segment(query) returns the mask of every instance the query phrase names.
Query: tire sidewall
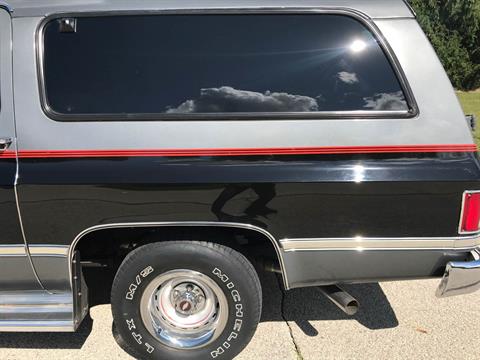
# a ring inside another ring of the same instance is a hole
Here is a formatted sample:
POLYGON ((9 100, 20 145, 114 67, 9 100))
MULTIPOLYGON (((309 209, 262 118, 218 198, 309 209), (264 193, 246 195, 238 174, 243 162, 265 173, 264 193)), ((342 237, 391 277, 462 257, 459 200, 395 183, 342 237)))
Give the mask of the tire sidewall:
POLYGON ((142 358, 151 359, 231 359, 242 350, 253 334, 259 319, 258 307, 262 305, 257 294, 251 291, 254 287, 249 284, 249 273, 235 257, 227 256, 226 252, 197 243, 185 243, 168 243, 150 244, 138 249, 128 257, 121 266, 115 279, 112 294, 112 309, 115 323, 121 336, 142 358), (140 304, 143 293, 148 285, 158 276, 172 270, 191 270, 199 272, 211 278, 225 294, 228 304, 228 319, 224 330, 216 340, 204 347, 195 349, 185 350, 176 349, 163 344, 153 337, 143 323, 140 311, 140 304))

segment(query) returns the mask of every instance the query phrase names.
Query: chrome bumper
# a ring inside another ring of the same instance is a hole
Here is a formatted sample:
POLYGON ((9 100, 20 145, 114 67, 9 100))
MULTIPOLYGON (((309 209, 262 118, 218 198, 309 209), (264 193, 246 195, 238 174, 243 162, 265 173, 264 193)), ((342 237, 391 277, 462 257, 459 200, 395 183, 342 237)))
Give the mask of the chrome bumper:
POLYGON ((473 261, 465 262, 448 262, 444 275, 436 291, 436 296, 440 298, 471 293, 479 289, 480 289, 480 249, 472 250, 473 261))

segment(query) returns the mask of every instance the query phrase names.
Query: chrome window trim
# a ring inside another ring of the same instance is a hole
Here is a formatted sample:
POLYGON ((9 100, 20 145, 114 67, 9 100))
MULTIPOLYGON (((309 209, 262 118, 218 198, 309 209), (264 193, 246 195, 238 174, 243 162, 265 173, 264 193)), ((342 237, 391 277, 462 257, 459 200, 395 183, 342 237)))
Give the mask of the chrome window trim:
POLYGON ((279 243, 274 236, 264 229, 251 224, 227 222, 192 221, 188 222, 173 222, 143 222, 117 223, 97 225, 88 228, 79 233, 75 238, 69 247, 68 255, 70 284, 73 285, 73 258, 76 246, 81 239, 86 235, 95 231, 100 230, 116 228, 143 227, 215 227, 236 228, 255 231, 265 236, 269 239, 273 246, 277 255, 279 262, 285 289, 289 290, 289 285, 284 263, 283 254, 281 247, 279 243))
POLYGON ((283 251, 287 252, 302 251, 357 251, 388 250, 399 250, 403 251, 414 250, 463 250, 467 251, 472 250, 480 246, 480 233, 472 236, 456 237, 423 237, 373 238, 354 237, 350 238, 312 238, 282 239, 280 242, 283 251))
POLYGON ((72 284, 72 273, 73 258, 77 244, 84 236, 98 230, 117 228, 142 227, 171 227, 175 226, 182 227, 220 227, 237 228, 255 231, 267 237, 273 245, 278 258, 285 288, 289 289, 288 275, 283 256, 286 252, 303 251, 361 251, 384 250, 398 250, 402 251, 415 250, 443 250, 468 251, 480 246, 480 234, 472 236, 444 237, 406 237, 364 238, 360 237, 346 238, 314 238, 282 239, 277 241, 275 237, 265 229, 249 224, 242 223, 201 221, 179 222, 161 222, 117 223, 97 225, 88 228, 79 233, 68 248, 69 273, 70 283, 72 284))
POLYGON ((466 195, 471 194, 480 193, 480 190, 467 190, 463 192, 462 197, 461 208, 458 226, 458 233, 462 235, 480 234, 480 230, 470 232, 466 231, 462 231, 462 221, 464 213, 464 208, 466 195))
POLYGON ((409 119, 418 117, 419 109, 410 86, 394 52, 372 19, 363 13, 354 9, 341 7, 337 8, 324 8, 320 7, 308 8, 289 8, 268 7, 264 8, 205 9, 142 11, 143 10, 127 11, 68 12, 58 12, 45 17, 38 25, 35 38, 37 74, 41 106, 44 113, 52 120, 68 122, 125 121, 193 121, 258 120, 295 120, 310 119, 314 120, 331 119, 396 119, 400 118, 409 119), (361 110, 353 111, 303 112, 289 112, 229 113, 170 114, 161 113, 155 114, 65 114, 54 111, 48 103, 44 75, 44 48, 43 37, 45 25, 53 19, 64 17, 84 17, 107 16, 136 15, 168 15, 171 14, 197 15, 208 14, 328 14, 348 16, 358 21, 370 31, 383 51, 387 60, 390 64, 404 94, 409 110, 401 111, 365 111, 361 110))

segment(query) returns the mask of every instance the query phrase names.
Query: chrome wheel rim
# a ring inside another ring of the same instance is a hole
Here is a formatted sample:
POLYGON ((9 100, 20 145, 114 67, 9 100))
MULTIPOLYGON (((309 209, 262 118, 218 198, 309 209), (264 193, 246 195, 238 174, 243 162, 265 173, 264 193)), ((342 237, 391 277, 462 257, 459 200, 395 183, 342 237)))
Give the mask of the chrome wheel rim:
POLYGON ((205 346, 214 341, 221 334, 225 327, 228 319, 228 304, 226 296, 219 286, 209 277, 199 272, 181 269, 166 272, 156 277, 146 288, 141 297, 140 310, 143 323, 150 333, 163 344, 178 349, 191 349, 205 346))

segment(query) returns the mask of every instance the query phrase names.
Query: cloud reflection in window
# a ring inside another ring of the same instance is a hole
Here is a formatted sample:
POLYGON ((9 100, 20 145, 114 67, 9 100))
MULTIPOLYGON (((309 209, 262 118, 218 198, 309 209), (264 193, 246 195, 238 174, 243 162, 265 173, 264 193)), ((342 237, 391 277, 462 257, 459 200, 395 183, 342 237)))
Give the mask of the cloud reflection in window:
POLYGON ((200 96, 196 99, 188 99, 178 106, 167 108, 166 113, 220 113, 243 112, 309 112, 320 111, 316 99, 306 96, 289 94, 282 92, 273 92, 267 91, 264 93, 235 89, 228 86, 223 86, 218 88, 204 88, 200 90, 200 96))
POLYGON ((404 96, 402 91, 397 92, 389 93, 378 93, 371 97, 366 97, 362 99, 365 101, 364 109, 379 110, 398 111, 409 110, 404 96))
POLYGON ((358 78, 356 73, 344 71, 337 73, 337 75, 338 79, 344 83, 347 84, 351 85, 359 82, 358 78))

